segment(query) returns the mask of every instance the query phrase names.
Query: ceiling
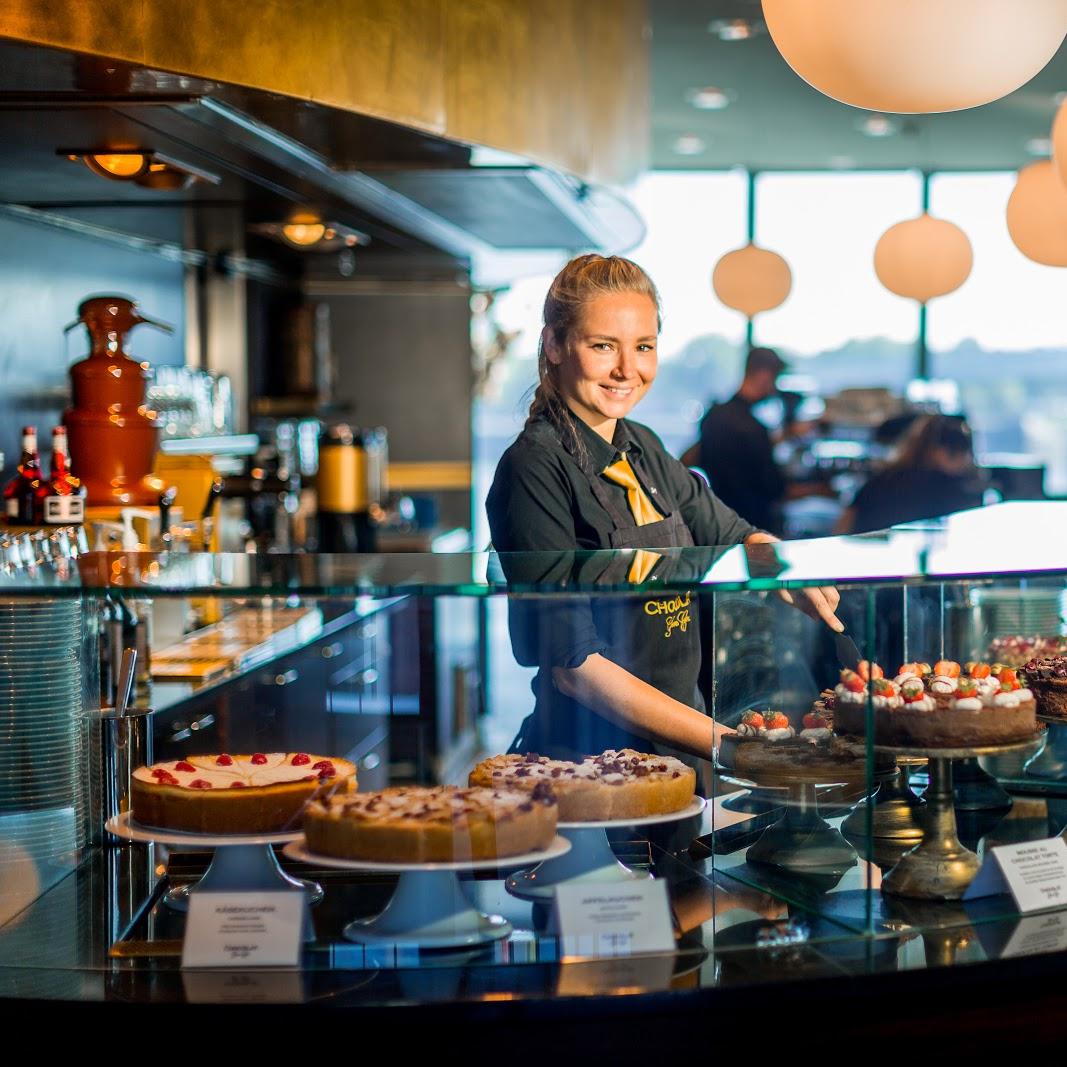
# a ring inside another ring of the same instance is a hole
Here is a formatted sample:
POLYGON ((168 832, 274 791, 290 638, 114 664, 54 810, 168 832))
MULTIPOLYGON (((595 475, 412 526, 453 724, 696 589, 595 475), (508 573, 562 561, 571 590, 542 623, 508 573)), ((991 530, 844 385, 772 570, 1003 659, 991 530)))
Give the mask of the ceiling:
POLYGON ((800 79, 783 60, 766 30, 747 40, 724 42, 707 28, 713 20, 727 18, 761 19, 760 0, 649 0, 652 25, 652 166, 659 169, 719 169, 740 166, 752 169, 1016 169, 1036 158, 1027 147, 1029 141, 1047 139, 1056 107, 1055 95, 1067 89, 1067 47, 1062 47, 1045 70, 1014 94, 982 107, 946 114, 896 117, 897 133, 882 137, 870 137, 860 130, 867 113, 827 98, 800 79), (730 103, 722 110, 698 110, 685 100, 688 90, 712 86, 731 93, 730 103), (689 156, 674 150, 679 138, 698 137, 704 149, 689 156))

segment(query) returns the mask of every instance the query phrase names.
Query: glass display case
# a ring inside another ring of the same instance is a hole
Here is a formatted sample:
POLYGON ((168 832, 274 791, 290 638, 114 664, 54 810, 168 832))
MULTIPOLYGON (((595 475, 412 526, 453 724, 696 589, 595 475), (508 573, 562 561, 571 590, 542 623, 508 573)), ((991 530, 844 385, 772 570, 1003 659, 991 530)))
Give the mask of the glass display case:
POLYGON ((344 1000, 356 1004, 522 1001, 672 992, 710 996, 758 982, 907 972, 1067 949, 1067 911, 1023 916, 1008 893, 963 899, 993 846, 1057 839, 1067 826, 1067 660, 1067 504, 1007 504, 876 535, 747 547, 520 555, 331 555, 85 554, 68 559, 9 557, 0 573, 0 997, 131 1001, 344 1000), (181 967, 190 904, 210 892, 297 894, 307 919, 296 969, 181 967), (575 885, 614 900, 641 888, 635 914, 583 920, 573 909, 575 885), (844 630, 844 638, 810 615, 812 590, 828 588, 844 630), (685 706, 687 727, 669 743, 661 713, 685 706), (651 934, 665 914, 671 943, 651 934), (607 676, 581 669, 606 662, 607 676))

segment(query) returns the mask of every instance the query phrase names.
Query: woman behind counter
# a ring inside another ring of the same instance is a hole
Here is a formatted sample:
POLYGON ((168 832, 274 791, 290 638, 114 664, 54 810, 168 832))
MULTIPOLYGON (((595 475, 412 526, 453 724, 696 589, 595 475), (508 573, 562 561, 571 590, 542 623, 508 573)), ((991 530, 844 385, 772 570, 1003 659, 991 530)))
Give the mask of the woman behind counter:
MULTIPOLYGON (((628 579, 635 584, 647 580, 660 559, 653 549, 768 543, 778 539, 756 528, 717 499, 703 481, 667 452, 652 430, 626 418, 651 387, 656 375, 660 310, 657 290, 641 268, 624 258, 586 255, 571 261, 554 280, 546 297, 538 363, 539 381, 524 430, 501 458, 486 504, 493 544, 511 581, 519 564, 508 552, 564 553, 598 549, 634 549, 628 579)), ((696 599, 643 595, 510 602, 512 642, 518 662, 540 668, 534 682, 536 705, 513 744, 513 751, 536 751, 562 758, 628 746, 679 751, 708 758, 724 729, 705 716, 697 682, 701 653, 696 599)), ((838 630, 836 589, 809 589, 798 607, 838 630)))

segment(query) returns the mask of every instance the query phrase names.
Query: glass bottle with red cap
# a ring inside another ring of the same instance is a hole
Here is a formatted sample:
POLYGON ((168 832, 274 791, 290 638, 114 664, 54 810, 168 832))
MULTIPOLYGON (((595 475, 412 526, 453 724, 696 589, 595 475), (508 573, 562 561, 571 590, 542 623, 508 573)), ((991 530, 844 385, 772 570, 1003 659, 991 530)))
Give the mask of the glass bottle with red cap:
POLYGON ((42 482, 42 475, 37 443, 37 432, 35 426, 24 426, 22 432, 22 453, 15 475, 3 488, 4 517, 9 525, 32 525, 36 520, 36 493, 42 482))

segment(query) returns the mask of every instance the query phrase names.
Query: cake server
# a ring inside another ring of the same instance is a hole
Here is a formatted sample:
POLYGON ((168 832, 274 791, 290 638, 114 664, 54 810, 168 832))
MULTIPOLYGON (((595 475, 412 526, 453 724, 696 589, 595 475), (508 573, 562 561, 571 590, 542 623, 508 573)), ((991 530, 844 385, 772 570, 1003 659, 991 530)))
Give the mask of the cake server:
POLYGON ((845 629, 844 631, 833 633, 835 652, 841 666, 848 669, 856 670, 862 658, 861 654, 855 642, 845 629))

